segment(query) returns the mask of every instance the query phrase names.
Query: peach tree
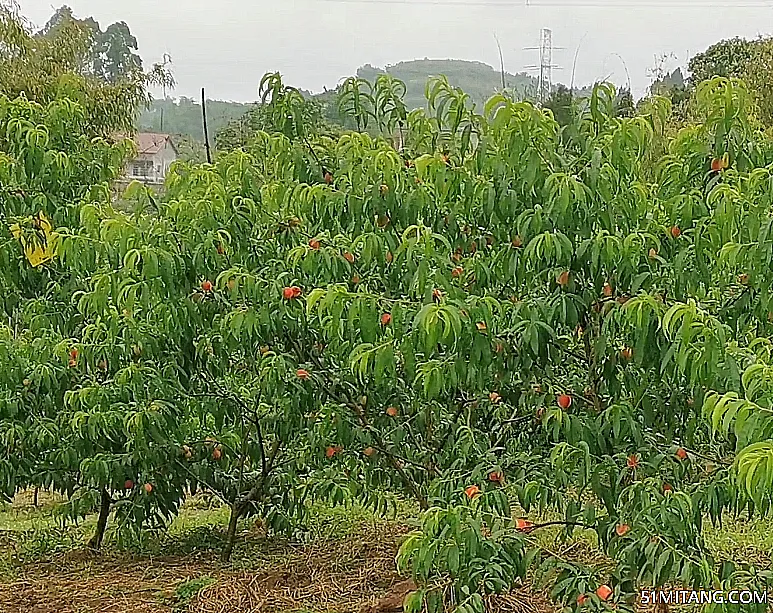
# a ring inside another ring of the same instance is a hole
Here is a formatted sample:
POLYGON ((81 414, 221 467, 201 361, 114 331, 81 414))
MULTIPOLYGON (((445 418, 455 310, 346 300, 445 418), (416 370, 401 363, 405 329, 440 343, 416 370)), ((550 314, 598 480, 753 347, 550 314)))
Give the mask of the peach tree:
MULTIPOLYGON (((770 143, 755 122, 749 96, 741 82, 718 79, 699 86, 693 103, 702 121, 670 135, 668 102, 649 99, 634 117, 618 117, 613 87, 597 86, 566 138, 549 112, 500 93, 478 114, 466 95, 441 78, 427 85, 428 111, 404 112, 399 82, 348 82, 342 105, 390 138, 349 131, 336 140, 294 128, 293 135, 259 132, 247 148, 219 155, 213 165, 176 165, 160 198, 135 183, 125 193, 130 210, 114 208, 106 187, 119 170, 121 147, 85 136, 77 103, 4 101, 0 127, 12 137, 3 154, 4 228, 0 249, 4 313, 1 433, 7 450, 1 466, 5 493, 40 483, 100 506, 100 538, 112 508, 126 527, 170 517, 190 489, 208 489, 231 507, 224 558, 232 553, 240 520, 255 514, 272 530, 297 530, 314 500, 365 503, 385 513, 398 497, 411 497, 421 515, 419 529, 404 542, 397 562, 420 584, 405 604, 408 609, 482 611, 488 594, 507 590, 530 572, 551 586, 553 597, 575 610, 632 609, 637 588, 665 586, 765 586, 766 575, 743 561, 714 559, 703 537, 704 518, 720 523, 724 513, 766 514, 770 503, 769 294, 770 143), (539 531, 558 526, 567 538, 580 529, 593 532, 610 563, 599 569, 563 559, 543 547, 539 531), (55 254, 34 266, 24 250, 38 240, 55 241, 55 254)), ((272 116, 285 117, 300 101, 272 75, 272 116)))

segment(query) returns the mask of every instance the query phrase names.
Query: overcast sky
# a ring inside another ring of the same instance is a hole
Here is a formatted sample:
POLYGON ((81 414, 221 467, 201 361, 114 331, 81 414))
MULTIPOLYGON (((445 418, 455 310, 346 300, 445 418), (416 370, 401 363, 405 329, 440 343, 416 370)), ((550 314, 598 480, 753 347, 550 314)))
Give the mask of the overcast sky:
MULTIPOLYGON (((675 54, 668 67, 684 66, 688 57, 725 37, 768 35, 773 31, 773 0, 505 0, 68 0, 77 17, 93 16, 103 28, 115 21, 126 21, 139 43, 139 50, 147 67, 169 52, 178 86, 175 95, 196 96, 204 85, 208 98, 244 101, 255 100, 258 81, 266 71, 281 71, 287 83, 314 91, 332 87, 365 63, 382 66, 416 58, 454 58, 481 61, 497 67, 499 62, 494 33, 500 38, 507 71, 515 73, 539 62, 538 52, 523 49, 538 45, 540 28, 552 28, 555 47, 554 63, 564 68, 554 72, 554 81, 570 82, 574 56, 579 45, 575 84, 583 84, 607 77, 616 84, 626 84, 626 65, 635 95, 642 95, 650 81, 648 72, 659 55, 675 54)), ((41 26, 61 3, 48 0, 19 0, 24 15, 41 26)))

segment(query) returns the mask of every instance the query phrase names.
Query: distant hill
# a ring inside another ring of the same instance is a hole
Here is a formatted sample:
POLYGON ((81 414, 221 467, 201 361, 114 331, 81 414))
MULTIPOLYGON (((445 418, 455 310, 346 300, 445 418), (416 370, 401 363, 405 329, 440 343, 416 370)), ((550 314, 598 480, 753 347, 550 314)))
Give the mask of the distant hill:
MULTIPOLYGON (((428 79, 433 76, 446 75, 453 86, 459 87, 470 95, 479 112, 487 99, 501 88, 501 73, 485 63, 462 60, 436 60, 424 59, 403 62, 383 68, 366 65, 357 70, 356 75, 373 83, 379 74, 387 73, 405 82, 407 89, 405 101, 409 109, 426 108, 425 87, 428 79)), ((153 100, 149 109, 142 112, 137 125, 140 131, 164 132, 183 137, 192 141, 203 141, 201 107, 198 100, 182 97, 177 100, 171 98, 153 100)), ((208 125, 211 138, 230 121, 241 117, 252 106, 247 103, 207 100, 208 125)), ((513 89, 521 96, 533 95, 537 88, 537 79, 525 73, 505 73, 505 81, 508 89, 513 89)), ((335 88, 318 94, 302 93, 318 98, 326 110, 325 115, 333 121, 337 115, 335 107, 335 88)))
MULTIPOLYGON (((501 72, 484 63, 472 61, 447 59, 443 60, 424 59, 407 61, 383 68, 366 65, 358 69, 357 76, 373 82, 379 74, 386 73, 406 82, 407 92, 405 97, 406 105, 412 109, 426 107, 425 88, 428 79, 432 76, 445 75, 453 86, 460 88, 471 96, 479 111, 481 107, 490 96, 501 89, 502 80, 501 72)), ((525 73, 512 74, 505 72, 505 83, 508 89, 513 89, 522 96, 533 95, 537 90, 537 79, 525 73)))
MULTIPOLYGON (((203 141, 202 115, 200 102, 191 98, 182 97, 178 100, 167 98, 166 100, 156 99, 151 102, 150 108, 142 112, 139 118, 137 126, 140 131, 160 132, 183 136, 195 140, 203 141)), ((213 100, 207 100, 207 110, 208 128, 211 138, 231 120, 240 118, 251 104, 213 100)))

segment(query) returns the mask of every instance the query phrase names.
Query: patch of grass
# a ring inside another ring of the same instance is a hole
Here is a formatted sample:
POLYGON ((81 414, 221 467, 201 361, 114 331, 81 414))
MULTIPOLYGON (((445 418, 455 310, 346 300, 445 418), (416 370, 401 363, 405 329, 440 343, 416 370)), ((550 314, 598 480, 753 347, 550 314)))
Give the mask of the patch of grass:
POLYGON ((708 546, 717 558, 726 558, 744 561, 753 564, 759 568, 771 568, 773 564, 773 518, 748 520, 744 518, 724 518, 722 526, 713 526, 708 520, 704 527, 704 534, 708 546))
POLYGON ((220 550, 225 542, 225 530, 228 518, 228 508, 224 506, 209 509, 186 505, 168 526, 159 529, 138 531, 130 528, 121 530, 114 525, 108 532, 105 545, 114 549, 139 555, 188 555, 194 553, 205 554, 214 550, 220 550))
POLYGON ((175 588, 175 596, 174 611, 182 611, 188 608, 189 603, 204 589, 216 581, 208 576, 204 576, 197 578, 182 582, 175 588))
POLYGON ((32 503, 31 494, 28 501, 27 496, 17 495, 13 503, 0 505, 0 531, 21 532, 56 527, 61 524, 61 517, 58 512, 62 499, 57 497, 41 497, 40 503, 36 508, 32 503))

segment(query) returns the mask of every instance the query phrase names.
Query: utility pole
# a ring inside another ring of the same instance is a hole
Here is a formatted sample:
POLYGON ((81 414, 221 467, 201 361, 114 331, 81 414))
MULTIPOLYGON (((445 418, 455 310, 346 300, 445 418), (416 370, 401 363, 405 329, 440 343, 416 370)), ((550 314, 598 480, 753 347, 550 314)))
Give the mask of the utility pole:
POLYGON ((203 124, 203 133, 205 141, 206 155, 208 164, 212 163, 207 121, 206 106, 205 92, 205 88, 202 86, 201 93, 202 116, 203 124))
POLYGON ((562 68, 553 64, 553 51, 563 48, 553 47, 552 30, 548 28, 542 28, 540 34, 540 45, 537 47, 527 47, 526 50, 538 50, 540 54, 540 61, 538 65, 527 66, 526 68, 530 70, 539 70, 538 92, 537 96, 540 103, 544 103, 549 99, 552 92, 553 83, 552 78, 552 70, 562 68))

